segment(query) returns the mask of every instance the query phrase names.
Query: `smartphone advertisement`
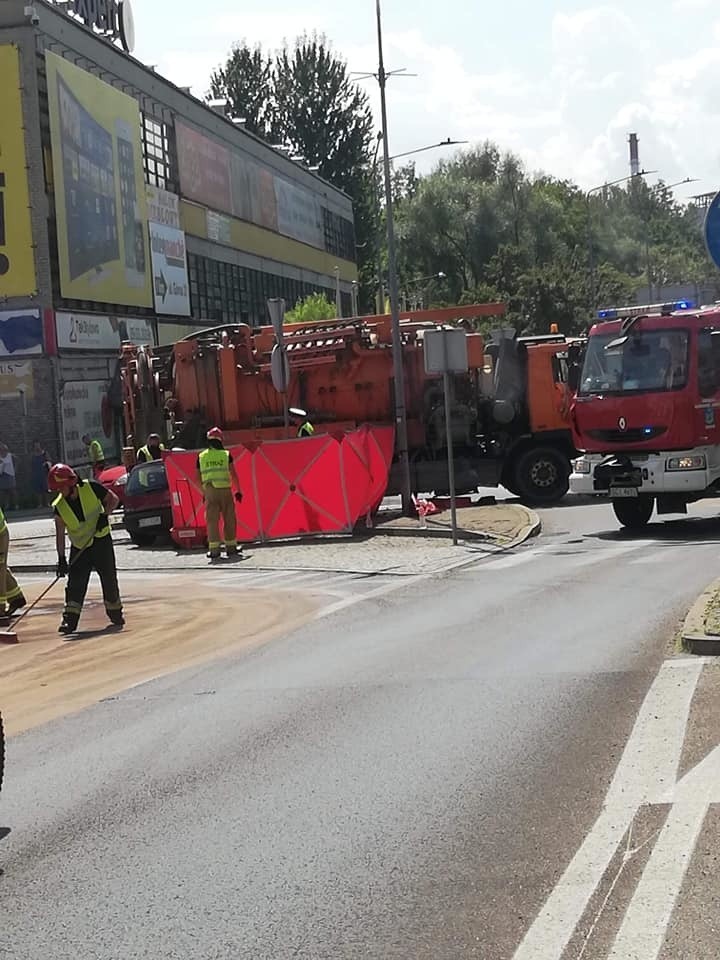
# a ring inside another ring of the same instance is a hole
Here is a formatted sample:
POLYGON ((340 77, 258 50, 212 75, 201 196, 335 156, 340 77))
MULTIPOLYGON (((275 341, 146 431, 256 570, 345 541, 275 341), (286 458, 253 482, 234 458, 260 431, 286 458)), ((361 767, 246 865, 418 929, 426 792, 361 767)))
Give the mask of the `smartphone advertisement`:
POLYGON ((146 204, 140 137, 140 116, 137 101, 52 53, 46 56, 61 293, 65 298, 137 306, 152 306, 152 280, 149 265, 146 204))

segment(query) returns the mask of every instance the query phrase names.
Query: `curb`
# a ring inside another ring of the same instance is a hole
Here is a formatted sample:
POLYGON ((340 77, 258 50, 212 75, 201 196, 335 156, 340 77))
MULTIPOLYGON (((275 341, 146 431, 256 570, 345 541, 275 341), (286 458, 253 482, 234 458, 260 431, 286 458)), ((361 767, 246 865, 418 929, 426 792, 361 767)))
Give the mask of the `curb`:
POLYGON ((712 635, 705 633, 704 625, 707 608, 720 589, 720 578, 709 584, 692 605, 685 619, 681 634, 682 646, 688 651, 697 655, 720 656, 720 635, 712 635))
MULTIPOLYGON (((506 540, 490 531, 468 530, 458 525, 458 537, 460 541, 480 541, 493 544, 504 549, 511 549, 522 544, 531 537, 539 535, 542 529, 542 521, 536 512, 522 505, 513 505, 526 514, 527 521, 512 540, 506 540)), ((452 529, 444 524, 434 527, 383 528, 382 524, 374 528, 373 535, 379 535, 397 537, 411 537, 433 539, 452 539, 452 529)))

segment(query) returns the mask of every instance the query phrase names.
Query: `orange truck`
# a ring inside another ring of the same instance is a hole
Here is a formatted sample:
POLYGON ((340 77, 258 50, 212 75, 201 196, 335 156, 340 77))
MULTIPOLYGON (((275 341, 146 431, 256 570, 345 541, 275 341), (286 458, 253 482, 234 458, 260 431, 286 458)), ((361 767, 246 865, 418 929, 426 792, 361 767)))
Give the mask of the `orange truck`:
MULTIPOLYGON (((451 419, 457 491, 502 485, 531 503, 552 503, 567 493, 571 459, 575 456, 569 421, 569 396, 566 379, 568 342, 562 335, 520 338, 510 329, 499 329, 490 336, 469 332, 467 336, 469 371, 452 377, 451 419)), ((144 349, 127 343, 123 348, 121 371, 126 437, 135 448, 142 445, 148 432, 160 432, 176 447, 200 448, 210 425, 222 426, 228 443, 246 443, 285 438, 284 399, 273 387, 270 357, 276 338, 270 325, 253 332, 246 324, 212 327, 164 348, 144 349)), ((355 429, 360 423, 393 424, 394 390, 391 317, 367 316, 306 325, 285 325, 284 332, 290 371, 287 405, 306 409, 317 433, 355 429)), ((418 311, 400 316, 412 482, 415 492, 447 493, 446 429, 441 377, 424 373, 423 334, 439 326, 504 315, 505 304, 491 303, 418 311)), ((399 471, 393 468, 388 494, 399 490, 399 471)))

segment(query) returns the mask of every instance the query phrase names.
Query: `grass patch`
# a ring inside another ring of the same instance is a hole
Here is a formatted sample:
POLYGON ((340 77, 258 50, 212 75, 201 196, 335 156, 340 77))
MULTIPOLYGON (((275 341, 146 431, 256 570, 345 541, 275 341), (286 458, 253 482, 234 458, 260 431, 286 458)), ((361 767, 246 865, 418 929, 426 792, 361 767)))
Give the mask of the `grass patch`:
POLYGON ((712 636, 720 636, 720 587, 713 593, 706 607, 704 617, 704 626, 706 634, 712 636))

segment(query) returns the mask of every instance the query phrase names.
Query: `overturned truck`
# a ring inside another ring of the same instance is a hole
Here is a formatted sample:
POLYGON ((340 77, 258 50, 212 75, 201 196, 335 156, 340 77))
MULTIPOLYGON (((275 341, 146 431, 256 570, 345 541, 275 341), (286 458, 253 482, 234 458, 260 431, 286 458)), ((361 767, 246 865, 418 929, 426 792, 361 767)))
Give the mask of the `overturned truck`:
MULTIPOLYGON (((290 372, 286 397, 273 387, 274 330, 269 325, 253 332, 247 325, 222 325, 200 331, 170 346, 152 350, 127 343, 123 348, 121 376, 126 437, 131 445, 140 446, 149 432, 159 432, 174 446, 189 449, 200 447, 210 426, 221 425, 230 444, 286 438, 284 403, 307 410, 317 432, 333 433, 353 429, 362 424, 394 424, 394 387, 391 317, 371 316, 306 325, 286 325, 283 332, 290 372)), ((568 342, 562 335, 519 337, 507 327, 486 335, 467 333, 469 370, 451 377, 451 420, 457 489, 468 492, 480 487, 501 485, 532 503, 552 503, 567 493, 573 447, 568 416, 567 358, 568 342)), ((446 433, 442 378, 424 371, 423 340, 425 332, 447 324, 472 326, 478 318, 501 317, 505 305, 494 303, 413 312, 400 318, 412 484, 416 492, 447 493, 446 433)), ((399 491, 399 470, 393 468, 388 493, 399 491)))

